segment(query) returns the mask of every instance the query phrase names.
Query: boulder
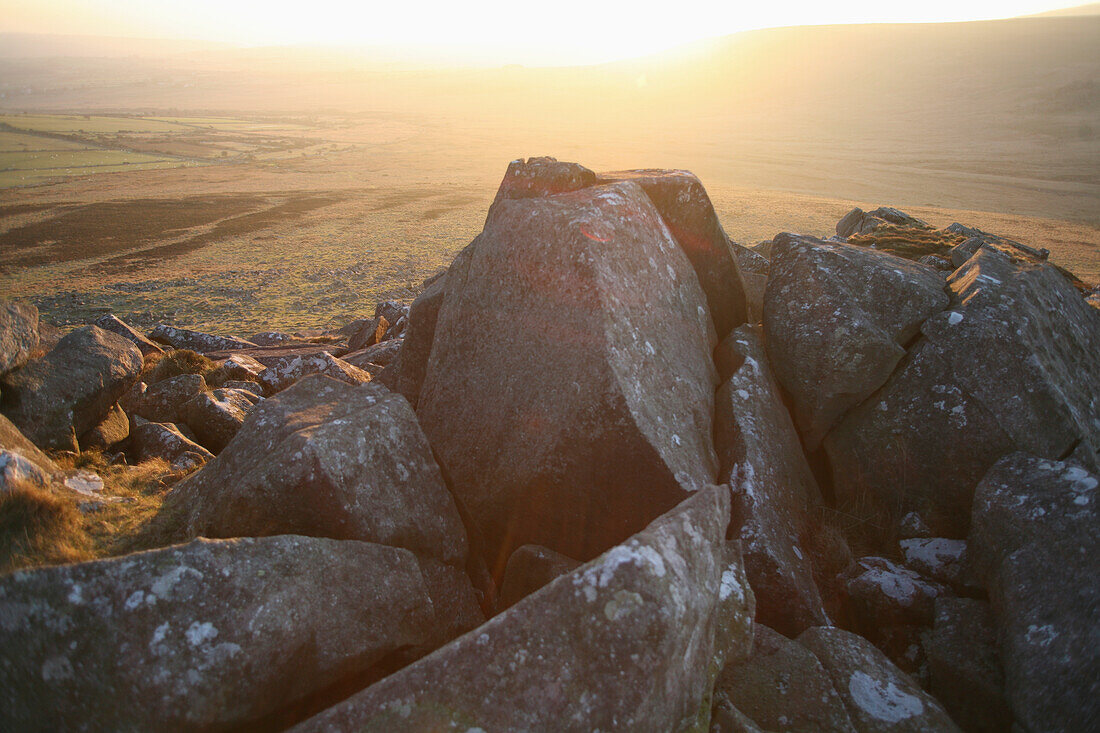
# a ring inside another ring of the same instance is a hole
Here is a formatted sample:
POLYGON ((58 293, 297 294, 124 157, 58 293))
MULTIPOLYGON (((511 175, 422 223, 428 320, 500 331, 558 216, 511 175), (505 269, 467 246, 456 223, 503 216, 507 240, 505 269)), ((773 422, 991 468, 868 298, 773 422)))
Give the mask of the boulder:
POLYGON ((223 389, 241 390, 249 392, 258 397, 263 397, 263 390, 261 385, 256 382, 250 381, 228 380, 223 383, 223 389))
POLYGON ((704 488, 633 537, 585 565, 557 579, 468 634, 300 725, 295 731, 385 730, 389 731, 456 730, 706 730, 710 710, 710 695, 715 677, 726 660, 747 655, 751 646, 752 596, 733 543, 724 541, 729 509, 728 489, 719 486, 704 488))
POLYGON ((745 295, 746 307, 746 320, 750 323, 761 323, 763 319, 763 301, 770 269, 770 261, 761 254, 752 249, 730 242, 739 266, 745 295))
POLYGON ((170 422, 175 423, 183 421, 182 412, 183 405, 194 397, 208 391, 207 383, 202 375, 188 373, 162 380, 148 385, 132 413, 152 422, 170 422))
POLYGON ((165 353, 162 348, 113 314, 109 313, 103 315, 94 321, 94 325, 123 337, 135 344, 145 357, 153 353, 165 353))
POLYGON ((401 337, 407 325, 410 306, 393 301, 384 301, 377 304, 374 314, 375 319, 384 319, 388 325, 379 341, 385 341, 401 337))
POLYGON ((847 414, 825 441, 838 500, 863 519, 895 522, 913 510, 922 516, 936 537, 959 538, 966 537, 974 486, 999 458, 1017 449, 1052 459, 1075 452, 1088 468, 1097 465, 1100 442, 1100 359, 1100 313, 1086 305, 1069 282, 1049 264, 1014 263, 997 251, 983 248, 951 276, 952 307, 922 324, 923 337, 887 383, 875 395, 847 414))
POLYGON ((963 729, 969 732, 995 733, 1010 730, 1012 726, 1012 715, 1003 692, 1003 674, 993 618, 987 602, 971 599, 942 597, 936 600, 934 628, 925 645, 930 671, 931 691, 963 729))
POLYGON ((906 731, 925 733, 932 731, 960 731, 937 700, 919 687, 868 641, 852 633, 832 627, 815 627, 798 636, 798 642, 815 654, 831 678, 836 691, 844 702, 855 728, 862 733, 898 733, 906 731))
POLYGON ((533 157, 526 160, 520 159, 511 161, 501 183, 490 211, 502 200, 510 200, 540 197, 575 191, 595 185, 598 179, 594 172, 576 163, 560 162, 552 157, 533 157))
POLYGON ((367 364, 377 365, 384 367, 390 365, 398 355, 404 343, 404 339, 397 338, 384 341, 364 349, 346 354, 340 358, 354 366, 362 368, 367 364))
POLYGON ((524 545, 512 553, 506 565, 497 602, 497 611, 503 611, 560 576, 574 570, 580 563, 559 553, 536 545, 524 545))
POLYGON ((255 348, 257 344, 235 337, 221 336, 159 324, 150 333, 150 339, 168 345, 175 349, 182 349, 189 350, 202 354, 213 352, 229 350, 255 348))
POLYGON ((9 420, 0 413, 0 448, 10 453, 17 454, 40 467, 45 472, 52 475, 60 474, 60 470, 54 461, 24 436, 20 430, 9 420))
POLYGON ((0 495, 19 486, 30 486, 40 489, 46 489, 53 483, 58 476, 58 472, 51 470, 51 465, 47 463, 40 464, 18 451, 0 447, 0 495))
POLYGON ((761 728, 770 731, 814 731, 855 732, 844 703, 834 688, 832 680, 813 653, 797 642, 789 639, 758 622, 754 627, 753 655, 746 660, 728 664, 719 676, 715 686, 715 696, 724 695, 729 702, 761 728))
POLYGON ((980 590, 971 570, 965 541, 943 538, 913 538, 899 541, 899 546, 904 556, 906 565, 926 578, 948 585, 957 593, 970 595, 980 590))
POLYGON ((856 614, 861 634, 870 638, 876 629, 907 624, 926 626, 931 626, 935 600, 944 592, 942 587, 923 578, 917 572, 898 565, 884 558, 871 556, 858 559, 841 575, 848 600, 856 614))
POLYGON ((747 320, 745 289, 737 257, 700 180, 691 172, 680 170, 654 170, 650 169, 600 173, 600 182, 632 181, 641 186, 663 219, 676 242, 692 264, 706 298, 718 338, 722 339, 732 330, 747 320))
POLYGON ((799 439, 779 393, 762 341, 759 327, 740 326, 716 350, 720 372, 741 361, 716 393, 714 442, 719 459, 719 481, 734 486, 733 524, 742 541, 746 572, 756 595, 758 621, 792 637, 809 627, 828 623, 809 557, 802 549, 800 537, 810 530, 810 510, 820 504, 820 492, 804 456, 799 439))
POLYGON ((141 352, 128 340, 94 326, 86 326, 67 335, 44 357, 5 377, 2 388, 3 413, 38 447, 76 451, 78 446, 76 438, 99 424, 107 415, 110 409, 136 380, 143 367, 141 352))
POLYGON ((226 730, 291 721, 329 686, 355 681, 363 684, 391 670, 395 658, 430 639, 433 613, 413 554, 393 547, 293 536, 267 538, 196 542, 107 560, 20 572, 0 578, 0 606, 5 609, 0 631, 0 728, 7 730, 226 730))
POLYGON ((300 340, 293 335, 284 332, 272 331, 264 331, 252 335, 246 340, 258 346, 276 346, 289 344, 300 340))
POLYGON ((78 440, 79 446, 82 451, 97 449, 106 450, 124 441, 129 437, 130 427, 130 420, 126 413, 119 405, 115 403, 109 410, 106 417, 99 424, 83 434, 78 440))
POLYGON ((713 481, 717 470, 711 437, 715 375, 710 353, 715 341, 705 299, 690 264, 638 183, 629 181, 540 198, 500 199, 493 206, 482 234, 457 256, 446 277, 446 290, 417 407, 420 422, 449 477, 457 499, 466 506, 486 541, 487 563, 498 580, 512 551, 523 544, 539 544, 584 562, 629 536, 692 492, 713 481), (472 323, 478 324, 478 338, 469 337, 472 323))
POLYGON ((37 307, 29 303, 17 302, 0 297, 0 377, 25 365, 39 344, 39 315, 37 307))
POLYGON ((465 528, 416 418, 404 399, 377 385, 351 386, 317 374, 254 406, 234 438, 207 467, 177 485, 165 500, 165 511, 178 513, 189 536, 226 537, 288 533, 368 541, 412 550, 425 568, 436 611, 454 610, 440 619, 440 628, 452 637, 482 621, 470 580, 462 574, 468 552, 465 528))
POLYGON ((136 454, 138 462, 156 458, 160 458, 172 463, 185 454, 195 454, 207 462, 215 457, 211 452, 184 435, 176 425, 169 423, 149 422, 137 417, 132 435, 133 450, 136 454))
POLYGON ((382 340, 390 326, 390 322, 383 316, 377 316, 365 324, 362 328, 351 335, 348 340, 348 351, 358 351, 377 344, 382 340))
POLYGON ((235 353, 230 355, 223 361, 218 366, 211 376, 212 381, 216 384, 220 382, 227 382, 233 380, 240 380, 255 381, 268 366, 247 354, 235 353))
POLYGON ((260 375, 259 380, 264 389, 266 395, 276 394, 309 375, 317 374, 327 376, 351 385, 371 382, 370 374, 335 357, 325 350, 316 354, 304 356, 297 355, 282 357, 273 363, 260 375))
POLYGON ((446 279, 442 276, 429 285, 413 302, 408 317, 408 324, 401 348, 391 364, 379 378, 382 384, 403 395, 415 409, 418 404, 420 392, 433 342, 438 315, 445 295, 446 279))
POLYGON ((948 305, 942 276, 931 268, 883 252, 796 235, 779 234, 773 246, 770 274, 764 298, 764 326, 768 336, 768 350, 777 377, 792 399, 795 423, 803 434, 808 449, 815 449, 828 431, 846 411, 863 401, 887 381, 905 352, 905 344, 918 333, 922 322, 948 305))
POLYGON ((973 565, 988 590, 997 628, 1005 674, 1005 689, 1016 721, 1026 730, 1086 730, 1100 717, 1100 589, 1094 581, 1100 571, 1100 518, 1097 507, 1100 476, 1070 462, 1052 461, 1016 452, 1000 460, 981 481, 975 493, 973 521, 968 544, 973 565))
POLYGON ((245 390, 227 389, 217 389, 210 392, 201 392, 190 399, 181 406, 180 413, 183 420, 193 431, 201 444, 215 454, 221 451, 229 443, 239 430, 250 410, 260 399, 253 393, 245 390))

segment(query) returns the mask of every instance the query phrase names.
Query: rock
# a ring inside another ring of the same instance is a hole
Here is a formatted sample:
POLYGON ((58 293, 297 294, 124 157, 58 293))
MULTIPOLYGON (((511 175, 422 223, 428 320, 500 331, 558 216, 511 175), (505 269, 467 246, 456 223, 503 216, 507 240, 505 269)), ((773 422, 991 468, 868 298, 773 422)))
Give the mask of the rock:
POLYGON ((944 309, 948 303, 942 277, 932 269, 889 254, 844 244, 831 244, 809 237, 780 233, 773 244, 771 270, 764 298, 764 326, 768 336, 768 350, 776 375, 791 397, 795 422, 803 434, 808 449, 815 449, 829 430, 846 411, 860 403, 886 382, 906 352, 904 347, 928 317, 944 309))
POLYGON ((428 583, 438 611, 452 607, 454 612, 440 619, 440 628, 452 637, 482 621, 469 579, 461 575, 468 551, 464 526, 427 442, 406 400, 377 385, 350 386, 323 376, 311 376, 253 408, 235 437, 210 465, 177 485, 165 500, 165 511, 178 512, 188 535, 212 537, 257 536, 285 533, 361 540, 410 549, 429 573, 434 566, 450 566, 459 576, 437 567, 439 584, 428 583))
POLYGON ((39 464, 21 452, 4 447, 0 447, 0 495, 20 485, 43 489, 48 488, 55 480, 57 473, 51 470, 50 464, 39 464))
POLYGON ((969 599, 944 597, 936 600, 934 627, 926 645, 926 654, 929 662, 932 692, 965 731, 994 733, 1012 728, 1012 715, 1004 696, 1003 678, 993 618, 987 602, 969 599))
POLYGON ((571 572, 579 566, 579 562, 541 546, 533 545, 524 545, 513 552, 509 558, 504 573, 497 605, 498 612, 505 610, 561 575, 571 572))
POLYGON ((82 435, 79 439, 79 446, 82 451, 95 449, 106 450, 120 443, 129 437, 130 425, 129 417, 119 405, 115 404, 110 408, 106 417, 96 426, 82 435))
POLYGON ((175 423, 184 421, 182 410, 183 405, 194 397, 207 391, 207 384, 203 376, 189 373, 175 376, 149 385, 133 411, 136 415, 153 422, 170 422, 175 423))
POLYGON ((735 708, 726 698, 717 696, 711 711, 711 717, 709 733, 764 733, 756 723, 735 708))
POLYGON ((240 338, 220 336, 159 324, 150 333, 151 339, 168 345, 175 349, 186 349, 202 354, 218 351, 253 348, 258 345, 240 338))
POLYGON ((293 343, 299 340, 294 335, 282 332, 272 331, 255 333, 246 340, 258 346, 278 346, 293 343))
POLYGON ((384 301, 377 304, 374 315, 375 319, 383 319, 389 324, 379 341, 385 341, 401 337, 407 324, 410 306, 393 301, 384 301))
POLYGON ((1100 573, 1100 521, 1097 505, 1100 476, 1072 463, 1048 460, 1016 452, 1000 460, 981 481, 975 493, 973 521, 968 546, 975 569, 990 593, 1005 672, 1005 690, 1017 723, 1025 730, 1086 730, 1100 717, 1100 589, 1092 580, 1100 573))
POLYGON ((487 564, 498 579, 512 550, 524 544, 539 544, 583 562, 627 537, 694 491, 713 481, 717 468, 710 436, 715 372, 709 355, 714 342, 705 300, 691 266, 639 185, 630 181, 553 196, 497 200, 479 237, 457 256, 450 270, 417 409, 420 421, 460 501, 469 509, 487 543, 487 564), (478 338, 470 338, 471 323, 478 323, 478 338))
POLYGON ((770 261, 765 257, 754 250, 730 242, 737 260, 745 293, 746 309, 746 318, 749 323, 761 323, 763 319, 763 300, 770 269, 770 261))
POLYGON ((398 338, 384 341, 373 346, 354 352, 346 354, 342 357, 344 361, 363 369, 365 364, 372 364, 384 367, 392 363, 399 353, 404 343, 404 339, 398 338))
POLYGON ((111 408, 136 380, 144 365, 141 353, 130 341, 94 326, 86 326, 67 335, 44 357, 5 377, 3 383, 3 413, 38 447, 68 450, 77 450, 76 436, 85 433, 103 420, 111 408))
POLYGON ((382 384, 403 395, 415 409, 417 405, 433 342, 438 315, 445 295, 446 279, 442 276, 429 286, 413 301, 408 318, 408 324, 401 348, 391 364, 380 378, 382 384))
POLYGON ((44 453, 21 433, 17 427, 0 413, 0 449, 19 455, 36 465, 46 473, 52 475, 60 475, 60 469, 49 456, 44 453))
POLYGON ((216 455, 229 443, 239 430, 248 413, 260 398, 247 390, 217 389, 212 392, 203 392, 193 397, 181 406, 180 413, 183 419, 194 432, 199 442, 216 455))
POLYGON ((134 343, 145 357, 153 353, 165 353, 162 348, 113 314, 107 313, 95 320, 94 325, 121 336, 134 343))
POLYGON ((579 190, 597 184, 597 177, 594 172, 576 163, 560 162, 551 157, 533 157, 526 160, 520 159, 511 161, 500 185, 491 209, 495 208, 500 201, 529 198, 536 198, 579 190))
POLYGON ((292 356, 284 357, 272 364, 260 375, 259 380, 264 389, 266 395, 272 395, 282 391, 306 376, 316 374, 327 376, 352 385, 371 382, 370 374, 335 357, 326 351, 322 351, 318 354, 309 356, 292 356))
POLYGON ((215 457, 211 452, 184 435, 176 425, 168 423, 147 422, 139 417, 133 430, 133 444, 139 462, 155 458, 161 458, 172 463, 185 454, 195 454, 207 462, 215 457))
POLYGON ((172 472, 185 474, 190 473, 205 465, 209 459, 198 453, 190 451, 182 452, 172 460, 169 467, 172 472))
POLYGON ((855 233, 861 233, 865 213, 862 209, 855 207, 839 220, 835 228, 836 235, 842 239, 845 239, 855 233))
POLYGON ((924 579, 917 573, 880 557, 863 557, 853 563, 844 573, 842 579, 850 602, 854 607, 861 622, 859 631, 869 638, 872 631, 880 628, 905 624, 931 626, 935 600, 944 592, 941 587, 924 579))
POLYGON ((798 642, 813 652, 831 677, 835 689, 844 702, 855 728, 862 733, 916 731, 959 731, 958 727, 935 699, 922 690, 867 640, 838 628, 818 627, 806 631, 798 637, 798 642))
POLYGON ((214 383, 236 380, 256 381, 268 367, 256 359, 245 354, 235 353, 227 357, 217 368, 211 376, 214 383))
POLYGON ((25 365, 39 344, 39 310, 32 304, 13 301, 0 297, 0 377, 25 365))
POLYGON ((692 264, 706 298, 717 335, 720 340, 747 319, 745 290, 740 269, 729 239, 719 221, 704 187, 694 174, 681 170, 651 170, 600 173, 600 182, 632 181, 641 186, 667 225, 674 239, 692 264))
POLYGON ((723 486, 700 490, 642 532, 567 575, 562 576, 477 629, 299 726, 296 731, 384 730, 388 731, 457 730, 706 730, 713 681, 725 660, 747 655, 751 645, 752 595, 739 563, 735 545, 724 540, 729 508, 728 490, 723 486))
POLYGON ((95 497, 100 496, 105 484, 103 478, 93 471, 87 470, 80 470, 64 478, 62 485, 66 488, 81 495, 89 497, 95 497))
POLYGON ((377 316, 365 324, 361 329, 350 336, 348 342, 348 347, 349 351, 359 351, 371 346, 378 344, 382 340, 390 326, 390 322, 383 316, 377 316))
POLYGON ((347 680, 369 681, 388 671, 393 657, 428 640, 434 616, 413 554, 393 547, 291 536, 213 542, 205 540, 113 559, 15 573, 0 579, 0 604, 5 610, 0 637, 5 653, 0 661, 0 727, 9 730, 227 730, 294 717, 297 705, 308 711, 313 696, 347 680))
POLYGON ((927 254, 916 259, 917 263, 929 266, 942 273, 950 272, 955 269, 950 259, 934 254, 927 254))
POLYGON ((741 362, 719 389, 715 397, 715 445, 719 458, 719 481, 734 486, 733 525, 740 528, 746 571, 757 600, 757 621, 792 637, 809 627, 829 623, 814 578, 810 558, 802 550, 800 537, 810 530, 809 513, 822 499, 770 369, 759 327, 740 326, 716 350, 721 371, 741 362))
POLYGON ((1088 307, 1068 282, 1050 265, 1015 264, 997 251, 983 248, 951 276, 952 307, 922 324, 923 338, 881 390, 846 416, 825 441, 838 501, 849 504, 860 517, 894 521, 913 510, 923 517, 935 536, 958 538, 966 537, 974 486, 998 459, 1016 449, 1055 459, 1077 448, 1088 467, 1100 461, 1100 400, 1096 388, 1100 380, 1100 313, 1088 307), (857 505, 869 499, 873 503, 866 514, 857 505))
POLYGON ((979 589, 971 571, 965 541, 942 538, 917 538, 900 540, 899 544, 905 559, 905 564, 927 578, 948 585, 958 593, 972 594, 979 589))
POLYGON ((724 695, 734 707, 762 728, 769 731, 855 731, 844 704, 834 688, 832 680, 813 653, 797 642, 791 640, 757 622, 754 627, 753 655, 746 660, 727 665, 715 684, 715 696, 724 695))
POLYGON ((223 385, 223 389, 234 390, 241 390, 249 392, 254 395, 261 398, 263 397, 263 390, 261 385, 252 381, 226 380, 223 385))

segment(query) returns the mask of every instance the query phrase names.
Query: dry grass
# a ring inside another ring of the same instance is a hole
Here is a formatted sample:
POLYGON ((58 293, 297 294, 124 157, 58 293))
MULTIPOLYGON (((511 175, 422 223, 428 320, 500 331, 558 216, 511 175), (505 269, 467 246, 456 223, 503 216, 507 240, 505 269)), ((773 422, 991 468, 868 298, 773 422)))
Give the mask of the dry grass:
POLYGON ((851 244, 874 247, 879 250, 893 253, 905 258, 914 260, 926 255, 948 256, 951 249, 965 240, 963 236, 939 230, 890 225, 880 227, 871 233, 851 235, 848 240, 851 244))
POLYGON ((60 564, 92 559, 91 542, 83 526, 83 518, 73 502, 52 491, 44 490, 28 484, 19 484, 0 494, 0 573, 32 566, 60 564))
POLYGON ((175 350, 164 354, 151 354, 146 357, 145 365, 140 379, 150 385, 162 381, 185 374, 197 374, 203 377, 209 386, 219 387, 222 380, 218 371, 218 363, 202 355, 190 350, 175 350))

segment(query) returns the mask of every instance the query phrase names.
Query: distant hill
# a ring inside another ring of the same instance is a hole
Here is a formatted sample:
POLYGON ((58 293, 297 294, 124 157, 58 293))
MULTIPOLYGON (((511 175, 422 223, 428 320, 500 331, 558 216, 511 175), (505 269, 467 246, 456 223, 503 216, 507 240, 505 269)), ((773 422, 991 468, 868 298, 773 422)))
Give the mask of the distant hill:
POLYGON ((83 35, 61 35, 18 33, 0 33, 0 58, 99 57, 115 58, 122 57, 157 57, 223 49, 228 45, 203 41, 172 39, 153 39, 83 35))
POLYGON ((1066 8, 1062 8, 1032 15, 1023 17, 1076 17, 1083 16, 1100 15, 1100 3, 1090 3, 1082 5, 1066 8))

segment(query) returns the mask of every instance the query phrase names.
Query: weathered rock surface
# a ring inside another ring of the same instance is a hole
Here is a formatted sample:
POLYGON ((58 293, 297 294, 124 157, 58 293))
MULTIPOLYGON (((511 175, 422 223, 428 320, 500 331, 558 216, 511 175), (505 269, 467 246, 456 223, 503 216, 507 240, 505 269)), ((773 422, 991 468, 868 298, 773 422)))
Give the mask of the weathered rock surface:
POLYGON ((439 311, 444 299, 447 278, 442 277, 435 280, 413 301, 408 318, 408 324, 402 346, 392 363, 379 378, 382 384, 403 395, 415 409, 418 405, 420 392, 423 382, 434 338, 439 311))
POLYGON ((205 379, 200 374, 181 374, 149 385, 134 409, 134 414, 153 422, 168 422, 177 423, 183 421, 182 408, 185 403, 208 389, 205 379))
POLYGON ((738 260, 703 185, 693 173, 681 170, 632 170, 599 174, 601 182, 632 181, 640 185, 659 212, 675 240, 693 266, 707 300, 718 338, 722 340, 732 329, 747 321, 745 290, 738 260))
POLYGON ((348 351, 358 351, 377 344, 382 341, 391 324, 385 317, 380 315, 365 323, 363 327, 348 337, 348 351))
POLYGON ((452 263, 417 409, 422 426, 450 478, 457 498, 466 505, 487 541, 489 566, 498 579, 512 550, 524 544, 539 544, 584 561, 637 531, 692 492, 713 481, 717 469, 710 436, 715 375, 710 356, 714 335, 703 295, 691 266, 639 185, 630 181, 541 198, 497 199, 483 232, 452 263), (479 338, 469 338, 470 323, 478 323, 479 338))
POLYGON ((195 434, 201 444, 214 453, 220 452, 232 439, 237 433, 251 409, 260 399, 253 393, 245 390, 227 389, 217 389, 210 392, 201 392, 190 399, 181 406, 180 415, 195 434))
POLYGON ((792 637, 809 627, 828 623, 807 553, 802 552, 800 538, 809 528, 808 511, 821 502, 819 491, 772 373, 758 327, 740 326, 718 347, 720 370, 740 359, 741 363, 719 389, 715 397, 715 445, 719 458, 719 481, 729 483, 735 488, 733 500, 733 525, 740 528, 746 572, 756 595, 758 621, 792 637))
POLYGON ((158 342, 169 345, 175 349, 184 349, 194 351, 201 354, 229 350, 254 348, 258 345, 240 338, 214 335, 196 331, 159 324, 150 332, 150 338, 158 342))
POLYGON ((79 446, 82 451, 94 449, 105 450, 120 443, 128 438, 130 430, 130 420, 126 413, 119 405, 115 403, 109 410, 105 418, 97 425, 80 436, 78 440, 79 446))
POLYGON ((832 680, 813 653, 797 642, 791 640, 757 622, 754 627, 754 641, 752 655, 749 659, 727 665, 716 682, 715 695, 723 694, 742 713, 763 729, 770 731, 855 731, 844 704, 834 688, 832 680))
POLYGON ((761 323, 763 319, 763 302, 770 270, 770 261, 761 254, 752 249, 731 243, 738 264, 744 289, 746 306, 746 320, 750 323, 761 323))
POLYGON ((490 210, 494 209, 500 201, 529 198, 535 198, 580 190, 597 184, 597 177, 594 172, 576 163, 560 162, 551 157, 533 157, 526 160, 518 159, 510 162, 490 210))
POLYGON ((236 380, 226 380, 223 385, 223 389, 241 390, 249 392, 258 397, 263 397, 263 390, 261 385, 256 382, 236 380))
POLYGON ((208 450, 184 435, 175 424, 167 423, 149 422, 138 417, 133 430, 133 449, 140 461, 156 458, 161 458, 172 463, 185 454, 194 454, 206 461, 212 460, 215 456, 208 450))
POLYGON ((1003 676, 994 623, 988 603, 972 599, 943 597, 936 600, 934 628, 925 646, 930 672, 932 692, 964 730, 993 733, 1011 729, 1012 715, 1003 693, 1003 676))
POLYGON ((38 447, 70 450, 78 449, 76 438, 97 425, 122 395, 137 379, 143 365, 142 353, 128 340, 94 326, 86 326, 67 335, 44 357, 5 377, 2 386, 3 413, 38 447))
POLYGON ((319 374, 353 385, 370 382, 370 374, 335 357, 325 350, 317 354, 304 356, 295 355, 283 357, 271 364, 259 377, 259 382, 263 385, 265 394, 269 395, 278 393, 308 375, 319 374))
POLYGON ((726 660, 747 655, 751 645, 752 594, 742 572, 735 547, 724 540, 729 508, 728 488, 719 486, 703 489, 632 538, 571 573, 561 577, 472 632, 301 725, 296 731, 376 730, 415 731, 448 728, 494 730, 705 730, 713 681, 726 660))
POLYGON ((267 366, 251 356, 239 353, 235 353, 230 355, 220 364, 211 377, 216 383, 219 381, 226 382, 234 380, 241 380, 254 381, 260 376, 267 366))
MULTIPOLYGON (((166 497, 165 510, 180 511, 188 534, 212 537, 254 536, 287 533, 367 541, 410 549, 426 567, 437 563, 461 571, 468 554, 465 528, 414 415, 404 399, 377 385, 350 386, 323 376, 312 376, 254 407, 236 436, 207 467, 182 482, 166 497)), ((439 622, 452 636, 482 621, 469 580, 438 569, 442 585, 428 584, 436 606, 454 605, 455 612, 439 622)))
POLYGON ((107 313, 95 320, 94 325, 123 337, 135 344, 139 349, 144 357, 154 353, 164 353, 164 349, 133 328, 113 314, 107 313))
POLYGON ((937 536, 960 538, 967 534, 974 486, 999 458, 1016 449, 1055 459, 1075 449, 1088 467, 1096 466, 1100 434, 1100 359, 1100 313, 1084 304, 1076 290, 1050 265, 1015 264, 997 251, 983 248, 949 279, 953 306, 922 324, 923 338, 881 390, 847 415, 826 440, 838 501, 856 503, 860 497, 871 497, 893 522, 910 511, 918 512, 937 536))
POLYGON ((21 431, 9 420, 0 413, 0 448, 12 453, 18 454, 40 467, 49 474, 59 474, 60 470, 54 461, 23 435, 21 431))
POLYGON ((869 212, 865 212, 856 206, 836 224, 836 235, 842 239, 846 239, 855 234, 867 234, 887 225, 892 224, 896 226, 910 227, 920 229, 933 229, 927 223, 895 208, 889 207, 881 207, 869 212))
POLYGON ((266 331, 253 334, 246 340, 258 346, 273 346, 284 345, 296 342, 300 340, 292 334, 278 331, 266 331))
POLYGON ((35 488, 44 489, 51 485, 55 478, 56 474, 47 469, 46 464, 39 464, 20 452, 0 447, 0 495, 13 489, 17 486, 30 486, 35 488))
POLYGON ((944 592, 941 587, 922 578, 918 573, 880 557, 863 557, 853 563, 851 567, 843 573, 842 579, 849 601, 853 606, 862 626, 860 630, 865 637, 874 629, 905 624, 931 626, 935 600, 944 592))
POLYGON ((886 253, 838 243, 828 243, 809 237, 780 234, 773 244, 770 274, 764 298, 764 324, 768 337, 768 349, 777 377, 791 397, 795 422, 804 435, 808 449, 814 449, 841 416, 885 383, 906 352, 904 347, 927 318, 949 305, 942 277, 935 270, 886 253))
POLYGON ((4 609, 0 632, 0 727, 9 730, 228 730, 275 715, 348 678, 370 679, 372 669, 388 670, 394 656, 429 639, 434 616, 413 554, 393 547, 292 536, 214 542, 203 540, 115 559, 21 572, 0 579, 0 606, 4 609))
POLYGON ((579 562, 541 546, 533 545, 524 545, 512 553, 506 565, 497 602, 497 611, 503 611, 549 583, 561 575, 571 572, 579 566, 579 562))
POLYGON ((404 339, 398 338, 384 341, 364 349, 346 354, 340 358, 358 368, 364 368, 364 364, 372 364, 384 367, 390 365, 398 355, 403 346, 404 339))
POLYGON ((968 545, 974 566, 989 591, 1000 640, 1007 695, 1016 720, 1025 730, 1085 730, 1100 717, 1100 588, 1093 580, 1100 575, 1100 517, 1097 510, 1099 476, 1072 463, 1047 460, 1016 452, 1000 460, 981 481, 975 494, 973 523, 968 545))
POLYGON ((21 367, 29 361, 32 353, 39 345, 39 317, 38 310, 33 304, 0 299, 0 377, 21 367))
POLYGON ((905 558, 905 564, 925 577, 949 586, 958 593, 972 594, 978 588, 971 569, 965 541, 942 538, 914 538, 899 541, 899 545, 905 558))
POLYGON ((844 702, 855 728, 862 733, 913 731, 956 731, 960 730, 936 700, 921 689, 867 640, 838 628, 818 627, 808 630, 799 636, 798 642, 813 652, 831 677, 835 689, 844 702))

